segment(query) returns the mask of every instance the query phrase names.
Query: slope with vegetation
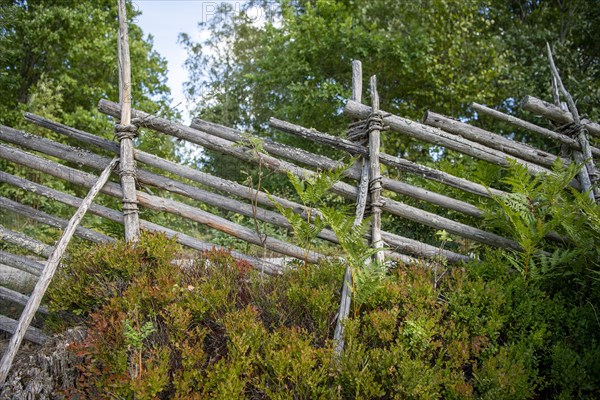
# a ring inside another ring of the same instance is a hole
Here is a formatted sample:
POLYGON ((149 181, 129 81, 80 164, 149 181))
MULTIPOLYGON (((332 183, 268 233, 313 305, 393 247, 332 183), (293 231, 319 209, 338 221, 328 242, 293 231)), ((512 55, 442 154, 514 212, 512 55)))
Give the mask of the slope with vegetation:
MULTIPOLYGON (((528 399, 533 398, 591 398, 600 395, 597 373, 600 354, 598 309, 600 305, 600 209, 584 195, 566 188, 578 169, 556 170, 556 177, 533 178, 517 166, 505 180, 515 191, 489 214, 489 221, 507 228, 518 240, 524 252, 487 251, 481 259, 453 268, 437 262, 428 268, 418 265, 399 265, 382 274, 358 274, 352 313, 346 324, 346 345, 342 358, 334 357, 333 334, 344 266, 341 261, 324 261, 317 265, 299 264, 277 276, 265 276, 223 252, 206 252, 191 265, 176 268, 172 263, 179 253, 175 243, 159 235, 145 235, 135 249, 121 242, 95 249, 79 248, 72 255, 50 292, 51 309, 78 315, 71 322, 88 326, 88 338, 76 345, 78 381, 67 393, 73 398, 107 396, 126 398, 407 398, 423 399, 448 398, 528 399), (569 245, 544 245, 543 236, 552 230, 564 236, 569 245)), ((56 328, 64 328, 65 319, 56 320, 56 328)), ((341 239, 350 240, 351 232, 344 232, 341 239)))

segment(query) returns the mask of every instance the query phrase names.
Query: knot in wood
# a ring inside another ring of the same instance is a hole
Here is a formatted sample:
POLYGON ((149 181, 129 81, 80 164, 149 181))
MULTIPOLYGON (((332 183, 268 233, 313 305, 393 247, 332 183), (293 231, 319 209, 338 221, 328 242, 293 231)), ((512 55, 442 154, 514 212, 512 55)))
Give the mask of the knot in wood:
POLYGON ((133 139, 137 137, 137 133, 138 127, 133 124, 124 125, 126 124, 115 124, 114 129, 115 135, 119 141, 126 139, 133 139))

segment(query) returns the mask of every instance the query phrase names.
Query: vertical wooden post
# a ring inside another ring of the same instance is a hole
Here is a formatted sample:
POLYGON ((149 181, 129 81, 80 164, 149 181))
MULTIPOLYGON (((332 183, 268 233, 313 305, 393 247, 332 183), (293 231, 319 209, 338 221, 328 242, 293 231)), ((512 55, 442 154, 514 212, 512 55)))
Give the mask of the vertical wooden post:
POLYGON ((125 4, 125 0, 118 0, 119 27, 118 48, 120 105, 121 105, 121 122, 115 126, 115 131, 120 143, 120 176, 123 193, 122 208, 124 218, 125 238, 126 242, 136 242, 139 238, 139 223, 138 206, 135 181, 136 177, 136 166, 134 158, 134 150, 133 139, 136 135, 137 128, 131 124, 131 70, 128 40, 128 29, 125 4))
MULTIPOLYGON (((349 315, 353 282, 351 266, 348 265, 345 271, 341 298, 336 326, 334 333, 334 356, 338 359, 341 357, 344 345, 344 323, 349 315)), ((356 226, 361 224, 363 219, 368 193, 369 171, 369 165, 363 157, 362 159, 362 170, 357 199, 356 214, 354 225, 356 226)), ((352 60, 352 101, 362 102, 362 65, 360 60, 352 60)))
POLYGON ((352 60, 352 95, 351 99, 358 102, 362 102, 362 64, 360 60, 352 60))
POLYGON ((115 157, 104 170, 79 207, 66 226, 60 239, 46 263, 38 281, 20 317, 18 324, 0 363, 0 387, 4 384, 13 361, 22 341, 48 287, 70 241, 74 233, 94 199, 109 178, 111 171, 119 160, 115 157))
MULTIPOLYGON (((381 235, 381 176, 379 159, 380 151, 380 131, 382 122, 377 120, 377 124, 373 124, 370 120, 369 129, 369 144, 370 184, 372 217, 372 243, 373 247, 383 249, 383 243, 381 235)), ((379 98, 377 90, 376 76, 374 74, 370 80, 370 84, 372 103, 372 112, 371 119, 379 113, 379 98)), ((384 261, 384 252, 379 250, 376 254, 376 261, 382 265, 384 261)))

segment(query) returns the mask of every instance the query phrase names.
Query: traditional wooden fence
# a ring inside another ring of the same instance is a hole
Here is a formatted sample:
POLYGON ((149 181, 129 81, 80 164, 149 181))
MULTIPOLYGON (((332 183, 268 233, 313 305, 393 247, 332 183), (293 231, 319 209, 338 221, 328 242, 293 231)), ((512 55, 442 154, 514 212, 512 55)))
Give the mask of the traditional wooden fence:
MULTIPOLYGON (((0 126, 0 158, 13 163, 86 188, 94 187, 98 179, 96 175, 52 161, 49 157, 98 171, 105 170, 114 161, 99 153, 109 152, 122 157, 129 151, 142 168, 129 162, 120 184, 110 181, 101 187, 101 192, 119 199, 126 198, 125 212, 94 204, 89 207, 91 214, 122 224, 132 212, 132 205, 176 215, 278 254, 315 263, 326 256, 247 227, 202 209, 198 205, 207 205, 238 214, 281 228, 290 228, 289 222, 274 210, 273 201, 304 215, 307 211, 303 205, 285 198, 269 195, 263 191, 143 152, 103 138, 26 112, 25 120, 98 150, 94 152, 63 144, 5 126, 0 126), (123 183, 130 186, 132 176, 139 182, 191 200, 193 205, 165 196, 150 194, 140 190, 125 194, 123 183), (188 183, 151 171, 147 167, 186 179, 188 183)), ((572 162, 569 158, 547 152, 430 111, 419 123, 363 104, 356 93, 346 104, 344 112, 358 121, 350 125, 349 138, 364 138, 385 128, 402 135, 439 146, 506 168, 510 158, 525 166, 531 174, 550 173, 549 167, 559 159, 564 163, 572 162), (375 114, 380 120, 376 130, 369 124, 375 114)), ((482 244, 506 249, 519 250, 519 245, 512 239, 405 203, 384 194, 395 193, 434 205, 476 219, 483 218, 483 212, 474 204, 396 179, 376 176, 378 170, 368 171, 366 164, 358 162, 344 173, 346 180, 332 185, 333 192, 351 201, 366 202, 365 188, 376 181, 384 191, 371 194, 370 203, 382 212, 393 215, 482 244)), ((253 148, 248 135, 235 129, 199 119, 188 126, 137 110, 130 110, 133 124, 234 157, 244 162, 258 164, 275 172, 307 178, 317 170, 337 168, 342 164, 331 158, 262 138, 261 153, 253 148)), ((379 152, 379 144, 370 146, 272 118, 270 124, 275 129, 370 160, 375 159, 383 165, 481 197, 506 196, 506 192, 389 154, 379 152)), ((474 110, 563 145, 578 153, 590 153, 589 163, 600 156, 600 149, 589 145, 579 133, 584 126, 591 135, 600 137, 600 125, 584 120, 574 121, 572 114, 558 107, 529 96, 524 103, 525 109, 563 125, 557 130, 551 130, 477 104, 471 105, 474 110)), ((0 250, 0 266, 4 272, 0 299, 22 305, 27 302, 27 292, 40 274, 46 258, 53 252, 53 247, 25 235, 0 226, 0 238, 42 258, 32 258, 0 250), (30 283, 16 287, 23 292, 6 287, 18 280, 30 283), (12 281, 7 271, 13 271, 19 278, 12 281)), ((385 254, 389 259, 405 263, 441 257, 452 263, 468 261, 469 255, 434 246, 393 232, 382 231, 377 234, 369 233, 366 238, 385 245, 385 254)), ((78 208, 82 199, 0 170, 0 182, 78 208)), ((66 228, 68 221, 0 196, 0 207, 51 227, 66 228)), ((165 232, 183 245, 196 250, 207 250, 221 247, 141 218, 138 223, 141 230, 165 232)), ((233 256, 248 261, 261 271, 270 274, 279 274, 281 267, 262 258, 234 251, 233 256)), ((79 226, 73 233, 86 240, 99 243, 115 240, 107 235, 79 226)), ((123 109, 120 104, 101 99, 98 107, 100 111, 123 122, 123 109)), ((16 322, 2 315, 0 328, 10 332, 15 330, 16 322)), ((40 342, 46 338, 43 332, 31 327, 27 339, 40 342)), ((324 229, 317 237, 334 244, 338 241, 331 230, 324 229)), ((592 183, 597 177, 595 169, 588 170, 592 183)), ((550 234, 549 240, 562 240, 557 234, 550 234)), ((582 188, 582 181, 573 181, 572 186, 582 188)), ((359 76, 354 79, 356 89, 363 78, 359 76)), ((128 132, 129 122, 117 132, 128 132)), ((384 130, 381 134, 383 142, 387 134, 384 130)), ((47 312, 43 307, 37 310, 42 314, 47 312)), ((125 133, 125 141, 133 139, 125 133)))

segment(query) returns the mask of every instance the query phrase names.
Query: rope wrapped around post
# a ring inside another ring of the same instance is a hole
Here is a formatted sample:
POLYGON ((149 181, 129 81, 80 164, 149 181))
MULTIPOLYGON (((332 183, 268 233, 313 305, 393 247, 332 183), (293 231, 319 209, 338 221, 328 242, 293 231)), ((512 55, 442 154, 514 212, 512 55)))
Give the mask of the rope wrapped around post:
MULTIPOLYGON (((383 113, 379 110, 371 113, 366 121, 366 129, 365 133, 369 135, 373 132, 381 132, 390 128, 386 127, 383 121, 383 113)), ((371 176, 369 182, 369 192, 371 195, 371 200, 369 203, 369 213, 373 213, 373 207, 382 207, 385 203, 381 198, 377 199, 378 200, 373 199, 373 192, 377 190, 381 191, 382 187, 381 183, 383 179, 381 175, 376 176, 371 176)))
POLYGON ((347 138, 351 141, 358 144, 363 145, 367 144, 368 138, 368 132, 367 128, 368 120, 360 120, 349 124, 347 132, 347 138))
POLYGON ((118 49, 119 81, 119 89, 121 110, 119 123, 115 125, 115 136, 120 140, 120 177, 123 194, 122 201, 122 208, 126 242, 136 243, 139 239, 140 229, 136 188, 136 166, 134 156, 134 147, 133 140, 137 135, 137 124, 131 119, 131 91, 132 87, 131 80, 131 64, 128 37, 128 22, 126 12, 126 0, 118 0, 119 34, 117 43, 118 49))
MULTIPOLYGON (((381 208, 385 203, 381 198, 381 196, 373 196, 373 194, 376 190, 379 194, 382 189, 382 177, 380 174, 376 176, 370 176, 369 185, 370 201, 367 206, 365 213, 369 215, 373 213, 374 207, 381 208)), ((377 111, 372 112, 366 120, 366 124, 365 135, 368 137, 373 131, 378 133, 389 129, 389 127, 384 124, 383 115, 381 111, 377 110, 377 111)))
MULTIPOLYGON (((138 121, 134 119, 130 124, 126 124, 116 123, 114 126, 114 130, 115 136, 120 143, 124 140, 129 140, 133 141, 138 135, 138 127, 137 125, 138 121)), ((132 196, 125 193, 122 200, 122 211, 124 216, 136 214, 138 213, 138 205, 137 196, 132 196)), ((119 172, 121 179, 132 179, 137 187, 137 176, 135 162, 120 162, 119 172)))
POLYGON ((138 134, 137 120, 133 119, 131 124, 126 124, 128 125, 118 123, 114 125, 115 137, 120 141, 124 139, 129 139, 133 140, 133 139, 137 138, 138 134))

